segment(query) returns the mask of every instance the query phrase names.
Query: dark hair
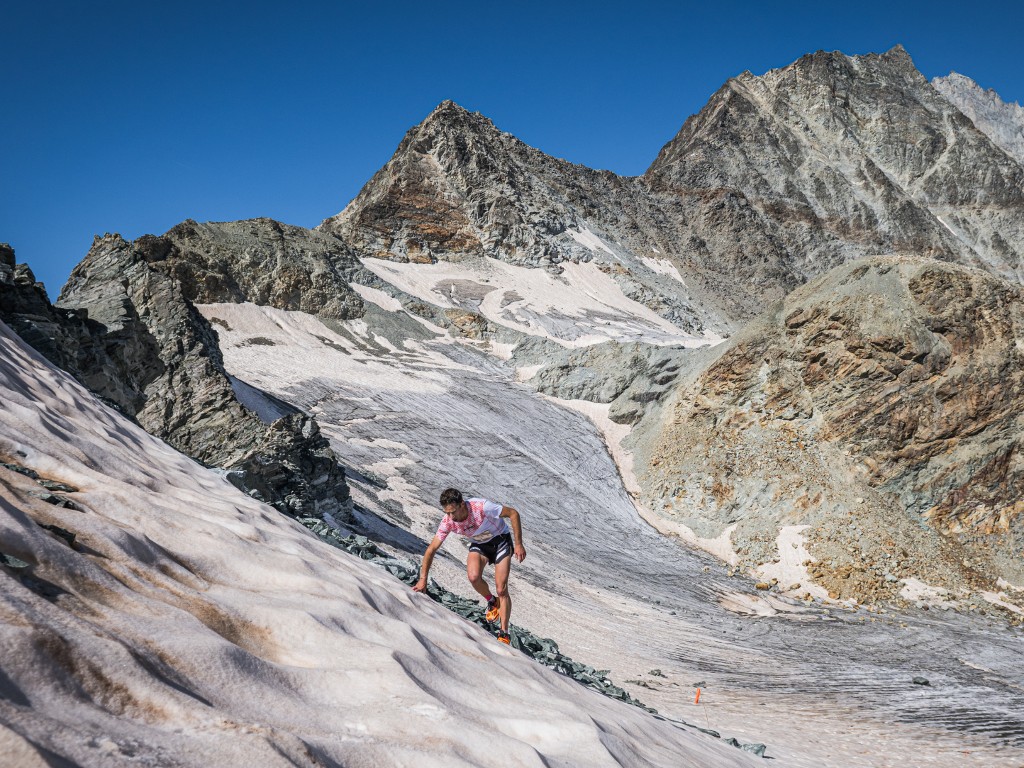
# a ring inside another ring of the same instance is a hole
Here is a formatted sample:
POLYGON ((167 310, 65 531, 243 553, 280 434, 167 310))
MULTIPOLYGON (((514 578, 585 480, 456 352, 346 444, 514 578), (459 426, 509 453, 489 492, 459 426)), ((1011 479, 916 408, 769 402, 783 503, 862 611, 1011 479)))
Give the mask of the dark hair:
POLYGON ((442 493, 440 497, 440 503, 442 507, 452 504, 461 504, 463 501, 463 497, 460 491, 454 488, 447 488, 442 493))

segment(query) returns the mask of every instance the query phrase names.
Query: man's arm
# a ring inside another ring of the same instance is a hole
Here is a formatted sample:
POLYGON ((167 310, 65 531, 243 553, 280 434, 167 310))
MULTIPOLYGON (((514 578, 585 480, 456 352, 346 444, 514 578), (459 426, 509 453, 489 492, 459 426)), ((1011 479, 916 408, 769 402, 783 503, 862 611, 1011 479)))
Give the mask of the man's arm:
POLYGON ((444 541, 435 536, 424 554, 420 571, 420 578, 416 585, 413 586, 413 590, 417 592, 425 592, 427 585, 427 579, 434 555, 444 541))
POLYGON ((500 516, 509 520, 512 528, 514 540, 514 555, 520 563, 526 558, 526 551, 523 545, 520 514, 516 509, 503 505, 500 516))

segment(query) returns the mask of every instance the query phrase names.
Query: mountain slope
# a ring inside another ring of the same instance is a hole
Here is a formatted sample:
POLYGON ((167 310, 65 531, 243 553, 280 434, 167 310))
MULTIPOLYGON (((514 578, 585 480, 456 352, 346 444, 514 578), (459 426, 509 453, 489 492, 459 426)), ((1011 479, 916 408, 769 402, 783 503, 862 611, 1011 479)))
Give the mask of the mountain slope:
MULTIPOLYGON (((175 246, 165 238, 146 236, 131 244, 115 234, 96 239, 88 255, 75 269, 63 295, 64 306, 53 306, 25 265, 15 265, 13 249, 0 249, 0 319, 12 323, 26 340, 96 394, 154 434, 199 461, 229 470, 228 477, 241 488, 288 514, 347 516, 350 504, 343 471, 314 421, 281 402, 274 403, 225 373, 215 330, 197 311, 173 273, 175 246)), ((234 252, 226 260, 233 265, 242 264, 246 254, 234 252)), ((193 252, 186 257, 189 270, 195 270, 201 262, 193 252)), ((238 282, 226 274, 221 280, 235 286, 238 282)), ((246 222, 224 228, 229 230, 247 226, 246 222)), ((214 288, 207 279, 204 296, 214 288)))
POLYGON ((932 84, 941 94, 965 115, 996 144, 1019 162, 1024 164, 1024 109, 1018 103, 1005 103, 993 89, 984 90, 968 77, 952 72, 949 76, 933 78, 932 84))
POLYGON ((977 266, 1012 279, 1024 278, 1024 169, 939 94, 914 67, 907 53, 899 46, 883 55, 852 56, 820 52, 757 78, 747 72, 728 82, 661 152, 642 178, 621 177, 554 159, 497 130, 490 121, 446 101, 405 136, 392 159, 342 212, 320 224, 371 257, 424 263, 483 255, 517 264, 557 269, 566 261, 596 261, 616 277, 626 293, 690 332, 731 330, 803 282, 847 260, 873 254, 911 252, 977 266), (664 280, 671 269, 679 279, 664 280))
POLYGON ((920 258, 880 257, 840 267, 796 291, 726 344, 718 359, 678 388, 660 423, 648 429, 645 500, 651 509, 714 537, 732 524, 732 540, 749 566, 771 562, 778 533, 784 526, 809 526, 810 553, 834 566, 817 575, 842 597, 894 597, 908 578, 917 578, 963 595, 972 590, 996 592, 998 578, 1024 584, 1019 550, 1024 543, 1024 467, 1019 459, 1024 401, 1024 297, 1020 286, 976 270, 920 258))
POLYGON ((83 766, 160 765, 487 765, 497 751, 518 765, 678 765, 680 759, 721 766, 749 764, 742 752, 604 698, 529 660, 372 566, 323 544, 297 524, 246 496, 97 402, 65 374, 55 371, 0 323, 0 455, 0 553, 0 632, 4 646, 0 742, 25 765, 71 762, 83 766), (64 483, 72 507, 55 506, 39 500, 38 483, 13 467, 64 483), (500 679, 502 707, 478 707, 480 680, 500 679))
POLYGON ((732 188, 774 223, 797 272, 808 278, 852 257, 881 253, 910 252, 981 266, 1002 276, 1022 279, 1024 169, 945 100, 921 75, 900 46, 884 54, 857 56, 819 52, 757 78, 747 72, 728 82, 661 152, 645 176, 658 189, 732 188))

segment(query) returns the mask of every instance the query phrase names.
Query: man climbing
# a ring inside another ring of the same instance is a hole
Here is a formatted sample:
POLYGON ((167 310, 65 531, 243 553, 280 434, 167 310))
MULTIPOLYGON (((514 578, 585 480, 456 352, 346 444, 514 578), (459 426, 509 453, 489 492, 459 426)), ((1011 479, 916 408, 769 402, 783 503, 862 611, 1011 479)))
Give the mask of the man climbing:
POLYGON ((491 623, 500 616, 499 641, 510 645, 508 630, 511 607, 511 601, 507 587, 512 555, 521 563, 527 555, 523 545, 520 516, 517 510, 482 498, 463 499, 461 492, 450 487, 441 494, 440 503, 445 514, 432 541, 424 554, 419 582, 412 588, 418 592, 425 592, 427 585, 427 579, 434 555, 450 532, 459 534, 471 543, 467 559, 467 575, 474 589, 487 600, 486 620, 491 623), (492 594, 482 574, 486 563, 493 563, 496 595, 492 594))

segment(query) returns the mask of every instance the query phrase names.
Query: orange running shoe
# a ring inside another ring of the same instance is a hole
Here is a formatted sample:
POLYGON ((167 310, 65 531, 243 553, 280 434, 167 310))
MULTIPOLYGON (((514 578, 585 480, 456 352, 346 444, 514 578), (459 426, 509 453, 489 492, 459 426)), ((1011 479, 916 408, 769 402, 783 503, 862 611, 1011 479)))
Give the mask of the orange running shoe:
POLYGON ((492 598, 488 601, 485 616, 485 620, 489 622, 493 622, 497 620, 500 614, 499 601, 496 596, 492 596, 492 598))
POLYGON ((499 642, 509 645, 511 644, 510 635, 506 632, 499 632, 497 638, 499 642))

